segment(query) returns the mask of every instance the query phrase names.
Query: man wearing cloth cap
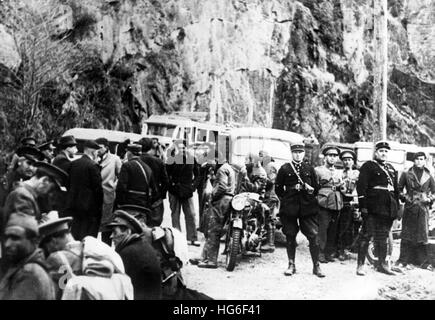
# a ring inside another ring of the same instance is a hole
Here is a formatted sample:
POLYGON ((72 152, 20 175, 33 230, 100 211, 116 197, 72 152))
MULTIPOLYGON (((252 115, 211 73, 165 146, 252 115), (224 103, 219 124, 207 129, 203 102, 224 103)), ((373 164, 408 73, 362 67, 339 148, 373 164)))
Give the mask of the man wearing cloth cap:
POLYGON ((316 173, 320 187, 317 197, 320 209, 319 212, 319 230, 320 252, 319 261, 323 263, 334 261, 334 256, 336 252, 336 245, 338 222, 340 211, 343 207, 343 200, 340 192, 340 188, 342 184, 342 178, 343 172, 335 168, 335 163, 337 162, 340 152, 339 148, 332 146, 328 146, 323 149, 322 153, 325 157, 325 164, 315 168, 316 173))
POLYGON ((72 228, 72 233, 75 239, 81 241, 84 237, 89 236, 97 237, 100 226, 102 212, 103 196, 102 180, 99 166, 96 162, 98 155, 98 151, 100 147, 95 141, 89 140, 84 143, 84 154, 81 158, 76 160, 71 163, 69 171, 70 178, 69 181, 69 191, 67 197, 67 202, 65 212, 67 216, 73 217, 72 228))
POLYGON ((70 164, 75 154, 78 152, 77 147, 77 142, 73 136, 63 136, 58 140, 57 148, 60 150, 57 156, 54 158, 52 163, 67 172, 68 172, 70 164))
POLYGON ((414 157, 414 166, 407 171, 402 173, 399 182, 399 190, 401 193, 401 197, 404 201, 405 205, 402 223, 401 239, 400 256, 397 264, 405 266, 409 263, 418 266, 428 267, 426 263, 427 258, 428 230, 429 210, 435 198, 435 184, 434 180, 426 166, 426 154, 423 152, 417 152, 414 157), (402 192, 406 189, 406 194, 402 192))
MULTIPOLYGON (((109 147, 109 141, 105 138, 100 138, 95 141, 100 147, 98 154, 100 159, 99 164, 101 168, 101 172, 103 191, 104 195, 103 200, 101 227, 104 230, 104 226, 111 221, 115 199, 115 191, 122 164, 121 159, 116 155, 111 153, 109 147)), ((102 241, 109 245, 111 244, 110 236, 110 232, 108 231, 101 230, 102 234, 102 241)))
POLYGON ((113 231, 111 236, 114 243, 116 252, 120 255, 123 261, 125 269, 125 273, 130 277, 134 290, 134 300, 160 300, 162 296, 162 283, 160 263, 157 254, 149 242, 144 236, 142 226, 140 222, 128 212, 123 210, 117 210, 114 214, 114 218, 111 223, 107 225, 113 231))
POLYGON ((291 276, 296 273, 295 259, 296 247, 296 237, 300 229, 308 239, 310 252, 313 264, 313 274, 319 277, 326 277, 320 269, 319 258, 319 251, 318 226, 317 217, 319 208, 316 198, 319 187, 316 174, 313 167, 303 162, 305 154, 305 146, 301 143, 291 145, 292 155, 292 162, 284 164, 278 172, 275 184, 275 191, 280 200, 281 204, 279 215, 283 228, 283 232, 286 236, 286 244, 289 263, 288 268, 284 273, 287 276, 291 276))
POLYGON ((66 184, 69 176, 64 171, 57 167, 43 162, 38 162, 34 164, 37 169, 36 173, 32 178, 19 184, 8 196, 5 203, 2 214, 2 219, 3 225, 6 223, 11 213, 18 212, 33 216, 40 221, 41 215, 39 201, 40 198, 48 194, 56 188, 62 191, 66 191, 66 184))
POLYGON ((168 177, 165 165, 163 161, 159 158, 153 155, 154 152, 153 147, 153 143, 152 139, 148 138, 144 138, 139 141, 139 143, 142 147, 142 151, 141 160, 150 167, 156 184, 156 192, 152 201, 151 207, 152 211, 152 215, 148 222, 149 227, 160 226, 163 220, 164 208, 163 201, 166 197, 169 183, 168 177))
POLYGON ((345 249, 350 249, 355 237, 354 234, 354 207, 352 203, 356 197, 356 182, 359 176, 359 170, 353 168, 356 161, 356 153, 350 150, 346 150, 339 154, 344 166, 343 173, 343 184, 340 190, 343 196, 343 208, 340 213, 338 224, 338 238, 337 242, 339 254, 339 260, 343 261, 346 260, 345 249))
POLYGON ((374 160, 365 162, 360 169, 360 174, 357 183, 357 190, 363 221, 360 237, 358 252, 357 267, 357 275, 365 275, 364 267, 365 259, 370 239, 374 236, 375 253, 378 258, 377 271, 390 275, 396 274, 391 269, 386 260, 388 249, 388 239, 390 230, 393 222, 398 216, 398 202, 399 192, 397 182, 397 172, 391 164, 387 163, 387 159, 390 146, 388 142, 380 141, 375 146, 374 160))
POLYGON ((130 144, 127 148, 127 155, 128 161, 122 165, 116 189, 116 196, 115 207, 128 204, 141 206, 143 207, 150 208, 156 190, 154 178, 150 167, 143 162, 140 158, 142 151, 142 146, 137 144, 130 144))
POLYGON ((21 213, 13 213, 10 217, 5 229, 3 240, 4 256, 6 271, 0 282, 0 300, 55 300, 55 289, 54 284, 47 272, 42 251, 38 247, 38 227, 35 218, 21 213))

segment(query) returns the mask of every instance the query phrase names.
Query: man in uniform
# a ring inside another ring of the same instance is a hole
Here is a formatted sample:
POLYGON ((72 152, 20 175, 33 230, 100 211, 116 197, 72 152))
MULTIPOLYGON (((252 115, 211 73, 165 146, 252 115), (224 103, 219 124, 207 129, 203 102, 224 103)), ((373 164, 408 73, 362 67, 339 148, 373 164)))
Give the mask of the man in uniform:
POLYGON ((68 172, 70 164, 74 157, 74 156, 78 151, 77 146, 77 142, 73 136, 64 136, 59 139, 57 147, 60 150, 57 156, 54 158, 52 163, 67 172, 68 172))
POLYGON ((128 144, 126 156, 129 160, 122 165, 117 185, 115 207, 128 204, 140 206, 148 208, 150 207, 155 190, 155 181, 150 167, 141 160, 142 148, 139 144, 128 144))
POLYGON ((354 231, 354 208, 352 202, 354 199, 354 191, 356 197, 356 182, 359 176, 359 170, 353 168, 356 161, 356 154, 350 150, 346 150, 340 153, 340 158, 344 165, 343 176, 343 183, 341 190, 343 197, 343 208, 340 213, 338 221, 338 240, 337 242, 340 262, 346 260, 345 249, 350 249, 354 239, 353 229, 354 231))
POLYGON ((164 209, 163 200, 166 198, 169 182, 164 162, 159 158, 153 155, 153 143, 152 139, 148 138, 144 138, 139 141, 139 143, 142 147, 142 152, 141 159, 144 163, 150 167, 152 174, 154 178, 156 190, 152 200, 151 206, 152 213, 148 220, 147 225, 151 227, 160 226, 163 220, 164 209))
POLYGON ((397 172, 391 164, 387 163, 388 152, 391 148, 388 142, 380 141, 375 146, 374 160, 365 162, 360 169, 360 174, 357 183, 357 190, 363 221, 360 237, 358 252, 357 267, 357 275, 365 276, 364 264, 370 239, 374 236, 375 253, 378 259, 377 271, 390 275, 395 275, 386 261, 389 233, 393 222, 398 216, 398 198, 399 196, 397 172))
POLYGON ((303 161, 305 154, 305 146, 302 143, 291 145, 291 148, 293 161, 285 164, 279 170, 276 178, 275 189, 276 193, 280 200, 281 204, 279 215, 287 241, 286 245, 289 262, 288 269, 283 273, 287 276, 292 276, 296 271, 295 263, 296 243, 296 238, 299 228, 309 241, 309 247, 313 265, 313 274, 319 277, 325 277, 320 267, 319 258, 318 221, 318 206, 316 198, 319 187, 314 168, 307 164, 303 161))
POLYGON ((320 252, 319 261, 322 263, 333 262, 336 249, 337 230, 340 211, 343 206, 342 196, 339 190, 342 182, 342 171, 335 168, 335 163, 337 162, 340 151, 337 147, 332 146, 328 146, 323 149, 322 153, 325 157, 325 164, 322 166, 316 167, 315 170, 320 188, 317 197, 319 205, 319 232, 320 252))
POLYGON ((89 236, 97 237, 100 225, 102 213, 103 195, 102 180, 99 166, 96 162, 98 155, 98 151, 100 147, 95 141, 89 140, 84 143, 84 155, 79 159, 71 162, 69 173, 70 177, 69 182, 69 189, 67 197, 66 212, 66 216, 73 216, 72 229, 72 233, 75 239, 81 241, 84 237, 89 236))

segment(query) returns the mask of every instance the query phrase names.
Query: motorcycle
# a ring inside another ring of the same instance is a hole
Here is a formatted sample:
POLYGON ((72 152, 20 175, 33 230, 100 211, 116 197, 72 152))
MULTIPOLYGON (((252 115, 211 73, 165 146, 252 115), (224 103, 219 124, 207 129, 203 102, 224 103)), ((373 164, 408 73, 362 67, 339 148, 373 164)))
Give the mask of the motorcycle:
POLYGON ((261 255, 260 249, 262 242, 266 236, 266 232, 264 225, 263 205, 260 199, 260 195, 256 193, 250 193, 247 192, 235 195, 231 202, 231 212, 226 227, 227 231, 226 236, 226 269, 229 271, 233 271, 237 263, 237 258, 241 253, 245 254, 249 252, 257 253, 261 255))

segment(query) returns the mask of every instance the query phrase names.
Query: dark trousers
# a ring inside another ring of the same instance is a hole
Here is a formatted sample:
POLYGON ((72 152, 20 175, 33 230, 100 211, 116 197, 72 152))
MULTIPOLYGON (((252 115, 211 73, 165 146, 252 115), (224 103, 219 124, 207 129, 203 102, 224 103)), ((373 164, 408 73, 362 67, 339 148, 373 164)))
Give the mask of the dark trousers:
POLYGON ((349 204, 345 204, 343 208, 340 212, 338 220, 338 234, 337 245, 339 252, 343 253, 344 249, 350 249, 353 242, 354 236, 353 230, 354 226, 353 219, 353 207, 349 204))
POLYGON ((320 248, 321 253, 327 254, 331 254, 337 251, 337 238, 338 224, 340 211, 336 210, 331 210, 324 208, 320 208, 318 216, 319 226, 318 232, 320 248))
POLYGON ((187 238, 188 241, 197 241, 197 232, 195 220, 195 214, 194 210, 193 197, 186 199, 180 199, 173 194, 169 193, 169 199, 171 211, 172 219, 172 226, 177 229, 181 231, 180 219, 181 209, 182 207, 185 218, 187 238))
POLYGON ((365 259, 370 240, 373 238, 374 242, 375 254, 379 258, 378 263, 381 264, 385 263, 385 259, 388 253, 388 244, 389 234, 392 226, 393 220, 389 218, 371 214, 363 217, 363 221, 359 237, 358 264, 363 264, 365 259))
POLYGON ((319 249, 318 228, 318 218, 315 214, 314 216, 302 217, 297 217, 281 216, 280 219, 283 226, 283 232, 286 236, 286 245, 288 258, 291 263, 294 263, 295 259, 296 243, 296 237, 299 231, 300 230, 308 240, 309 244, 310 252, 314 265, 318 264, 319 249))
POLYGON ((71 232, 75 240, 80 241, 87 236, 91 236, 96 238, 98 236, 98 232, 100 227, 101 217, 83 216, 77 216, 73 218, 71 226, 71 232))

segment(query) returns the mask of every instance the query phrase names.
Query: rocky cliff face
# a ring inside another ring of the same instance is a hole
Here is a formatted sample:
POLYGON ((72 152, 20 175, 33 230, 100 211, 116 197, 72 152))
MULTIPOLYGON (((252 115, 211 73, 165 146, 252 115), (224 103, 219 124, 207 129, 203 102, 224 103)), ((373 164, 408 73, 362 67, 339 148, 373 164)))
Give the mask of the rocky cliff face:
MULTIPOLYGON (((371 13, 371 0, 269 0, 223 0, 118 0, 63 0, 63 4, 71 8, 73 23, 70 32, 70 40, 86 43, 95 49, 105 86, 99 86, 100 93, 115 92, 117 96, 94 107, 103 109, 109 105, 111 109, 99 113, 96 125, 114 128, 139 130, 141 120, 152 114, 176 111, 209 111, 211 120, 251 123, 299 132, 317 137, 320 142, 334 141, 349 142, 371 138, 372 130, 371 106, 373 51, 373 23, 371 13), (113 119, 105 121, 112 114, 122 115, 127 120, 113 119)), ((389 138, 426 145, 435 143, 435 2, 430 0, 390 0, 389 5, 389 56, 390 60, 389 109, 389 138)), ((14 32, 6 28, 6 19, 0 23, 0 62, 10 68, 16 67, 19 62, 11 36, 14 32)), ((79 74, 65 98, 68 102, 92 80, 79 74)), ((81 108, 81 99, 76 99, 77 108, 81 108)))

